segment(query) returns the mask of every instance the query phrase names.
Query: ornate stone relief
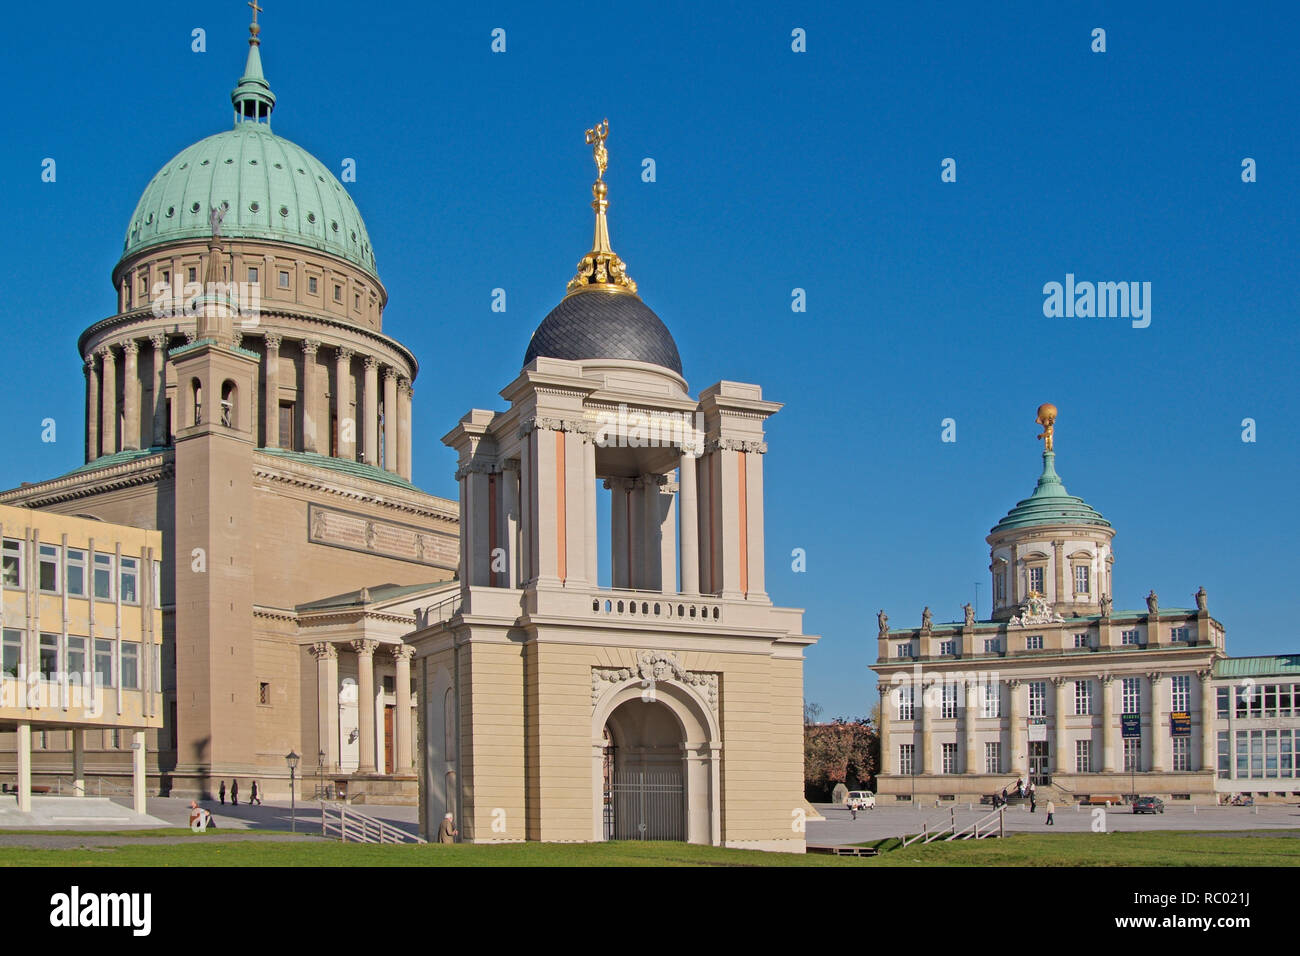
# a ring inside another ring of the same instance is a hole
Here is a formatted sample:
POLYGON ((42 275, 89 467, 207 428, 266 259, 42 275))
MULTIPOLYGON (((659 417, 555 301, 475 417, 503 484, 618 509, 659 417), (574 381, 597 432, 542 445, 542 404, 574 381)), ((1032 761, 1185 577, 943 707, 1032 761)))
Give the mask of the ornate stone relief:
POLYGON ((365 552, 447 569, 455 569, 459 563, 459 543, 456 537, 396 523, 371 518, 336 509, 323 507, 312 503, 309 508, 309 539, 311 543, 365 552))
POLYGON ((658 681, 674 680, 692 687, 704 697, 713 713, 717 713, 718 674, 688 671, 682 666, 675 653, 658 651, 643 651, 638 654, 636 667, 614 668, 592 668, 592 703, 593 709, 601 697, 610 687, 635 682, 649 686, 658 681))
POLYGON ((1052 611, 1050 604, 1044 597, 1037 595, 1031 595, 1028 601, 1021 605, 1021 614, 1012 617, 1007 624, 1011 626, 1025 627, 1064 622, 1064 617, 1052 611))

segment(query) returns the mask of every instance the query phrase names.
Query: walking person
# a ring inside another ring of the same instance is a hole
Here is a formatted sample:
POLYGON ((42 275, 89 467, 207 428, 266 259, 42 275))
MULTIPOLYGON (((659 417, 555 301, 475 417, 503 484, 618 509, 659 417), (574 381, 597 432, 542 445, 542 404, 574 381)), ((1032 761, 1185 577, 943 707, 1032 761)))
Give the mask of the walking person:
POLYGON ((850 810, 852 820, 856 821, 857 815, 857 804, 850 804, 849 808, 850 810))
POLYGON ((253 780, 251 786, 249 805, 262 805, 258 784, 256 780, 253 780))
POLYGON ((1054 825, 1054 818, 1055 806, 1053 801, 1050 798, 1046 806, 1046 825, 1054 825))
POLYGON ((439 829, 439 842, 443 844, 454 844, 458 831, 453 826, 453 816, 451 812, 447 812, 439 829))
POLYGON ((224 780, 221 779, 219 789, 219 797, 221 805, 225 805, 226 799, 226 784, 224 780))
POLYGON ((232 806, 238 806, 238 783, 236 778, 232 782, 230 792, 232 806))
POLYGON ((1036 812, 1036 792, 1034 786, 1031 784, 1028 791, 1028 796, 1030 804, 1030 812, 1036 812))

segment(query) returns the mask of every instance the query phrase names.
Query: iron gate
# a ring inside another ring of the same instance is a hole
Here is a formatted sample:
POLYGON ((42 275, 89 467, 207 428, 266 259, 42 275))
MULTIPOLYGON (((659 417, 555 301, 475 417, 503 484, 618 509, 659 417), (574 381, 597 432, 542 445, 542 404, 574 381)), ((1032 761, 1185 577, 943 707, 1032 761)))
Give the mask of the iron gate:
POLYGON ((604 796, 604 832, 606 840, 659 840, 684 841, 686 837, 683 798, 684 789, 681 769, 650 771, 617 771, 610 775, 610 782, 604 796))

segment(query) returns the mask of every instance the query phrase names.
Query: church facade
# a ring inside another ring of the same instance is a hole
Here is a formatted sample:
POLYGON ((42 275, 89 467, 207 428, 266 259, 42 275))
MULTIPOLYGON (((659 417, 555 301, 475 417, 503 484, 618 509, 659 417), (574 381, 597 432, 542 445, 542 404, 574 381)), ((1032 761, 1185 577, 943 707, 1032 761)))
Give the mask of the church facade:
MULTIPOLYGON (((0 503, 71 514, 162 532, 162 725, 146 735, 151 790, 184 795, 211 794, 221 780, 257 778, 267 796, 288 795, 287 753, 297 750, 310 785, 415 802, 415 725, 407 634, 423 601, 454 578, 459 560, 457 503, 422 492, 412 481, 412 394, 419 363, 382 325, 387 296, 362 217, 341 183, 315 157, 270 129, 275 97, 261 67, 260 27, 252 25, 245 70, 231 96, 235 124, 180 151, 149 181, 128 224, 123 253, 112 274, 118 309, 83 332, 77 344, 86 382, 85 464, 67 474, 0 493, 0 503)), ((71 772, 71 741, 57 736, 32 758, 37 783, 71 772)), ((86 754, 86 773, 108 779, 131 773, 131 754, 107 747, 86 754)), ((14 735, 0 734, 0 761, 13 761, 14 735)))
POLYGON ((421 825, 429 837, 451 813, 464 841, 655 839, 799 852, 803 850, 802 652, 817 639, 802 633, 800 610, 773 607, 764 582, 763 423, 781 406, 764 398, 759 385, 721 381, 691 396, 673 336, 642 298, 608 239, 605 124, 588 131, 599 172, 594 188, 595 239, 563 298, 532 335, 519 375, 503 389, 507 410, 470 410, 442 440, 459 455, 462 578, 455 593, 425 610, 425 625, 412 635, 421 708, 421 825))

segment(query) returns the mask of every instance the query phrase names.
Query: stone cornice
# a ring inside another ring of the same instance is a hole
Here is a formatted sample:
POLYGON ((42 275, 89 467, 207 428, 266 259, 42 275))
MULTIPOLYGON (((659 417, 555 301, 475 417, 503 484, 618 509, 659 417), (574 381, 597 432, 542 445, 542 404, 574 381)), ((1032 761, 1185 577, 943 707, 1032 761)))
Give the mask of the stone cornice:
POLYGON ((410 514, 442 519, 454 522, 459 520, 459 509, 456 502, 420 492, 414 492, 361 477, 346 475, 316 466, 255 453, 253 461, 253 474, 255 478, 267 481, 283 482, 300 488, 332 494, 344 499, 381 505, 410 514))
POLYGON ((73 474, 0 492, 0 503, 20 502, 30 507, 44 507, 60 502, 102 494, 114 490, 164 481, 173 477, 174 467, 171 451, 164 452, 121 464, 73 474))

